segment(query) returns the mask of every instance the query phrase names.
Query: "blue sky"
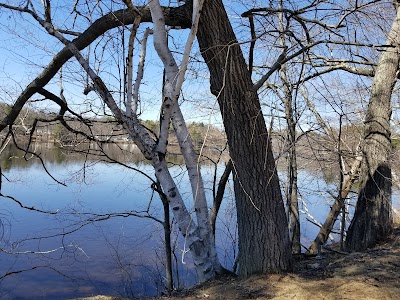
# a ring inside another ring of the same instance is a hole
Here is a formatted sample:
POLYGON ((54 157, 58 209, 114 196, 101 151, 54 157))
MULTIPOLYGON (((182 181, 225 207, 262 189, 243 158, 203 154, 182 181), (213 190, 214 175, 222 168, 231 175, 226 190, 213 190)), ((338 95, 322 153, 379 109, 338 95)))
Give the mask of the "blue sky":
MULTIPOLYGON (((50 61, 53 55, 61 49, 63 45, 53 37, 49 36, 37 23, 31 16, 18 13, 10 13, 0 8, 0 81, 0 100, 11 104, 22 89, 33 80, 50 61)), ((209 92, 208 74, 204 65, 197 63, 188 72, 188 79, 183 88, 184 101, 182 107, 189 121, 205 121, 209 119, 210 107, 213 107, 213 98, 209 92), (203 108, 200 103, 208 103, 203 108)), ((148 41, 148 51, 146 59, 145 74, 141 87, 142 111, 141 119, 157 119, 160 107, 162 74, 163 68, 160 60, 154 50, 151 36, 148 41)), ((87 97, 82 94, 86 77, 80 66, 72 58, 63 69, 65 95, 72 108, 83 111, 94 105, 98 105, 98 111, 102 111, 102 106, 94 93, 90 93, 87 97)), ((99 44, 95 51, 98 56, 102 56, 103 63, 100 68, 102 78, 109 85, 110 91, 120 89, 121 68, 126 54, 123 54, 121 45, 116 45, 121 39, 121 30, 117 29, 106 34, 104 39, 115 40, 106 46, 106 51, 102 52, 103 45, 99 44)), ((66 5, 74 2, 74 1, 58 2, 62 7, 54 12, 55 24, 61 28, 65 25, 73 23, 73 17, 67 12, 72 9, 66 5)), ((170 30, 170 36, 171 49, 175 50, 182 49, 187 36, 188 30, 170 30)), ((46 86, 51 91, 59 95, 59 77, 54 79, 46 86)), ((93 53, 96 45, 96 41, 90 48, 92 54, 90 60, 92 67, 96 69, 100 67, 94 61, 93 53)), ((137 65, 140 48, 137 40, 133 67, 137 65)), ((78 20, 74 29, 82 31, 88 26, 78 20)), ((46 109, 54 109, 54 106, 47 102, 36 106, 46 109)), ((152 24, 142 24, 138 36, 141 40, 141 32, 152 24)), ((194 50, 195 60, 199 59, 198 51, 194 50)), ((81 52, 85 57, 89 51, 85 49, 81 52)), ((175 51, 179 66, 180 55, 175 51)), ((128 39, 129 32, 125 31, 125 39, 128 39)), ((116 102, 120 101, 119 96, 116 95, 116 102)), ((115 6, 114 10, 121 7, 115 6)), ((213 122, 218 122, 213 117, 213 122)), ((66 36, 71 39, 74 37, 66 36)))
MULTIPOLYGON (((47 64, 55 54, 64 46, 54 38, 45 33, 32 17, 18 13, 11 13, 0 8, 0 100, 11 104, 22 89, 34 79, 47 64)), ((202 60, 197 47, 195 43, 191 66, 187 73, 187 79, 183 87, 182 107, 187 120, 208 122, 211 110, 216 112, 211 119, 211 123, 221 123, 214 97, 209 92, 208 72, 204 63, 198 62, 202 60)), ((162 64, 152 47, 152 37, 148 41, 148 55, 146 60, 145 75, 141 86, 142 114, 142 119, 158 119, 161 96, 162 64)), ((76 61, 72 58, 63 70, 65 95, 73 109, 84 111, 91 107, 96 106, 98 112, 102 110, 101 104, 94 93, 90 93, 87 97, 83 94, 86 76, 76 61)), ((121 31, 117 29, 106 34, 104 40, 114 41, 109 43, 102 57, 101 76, 113 91, 120 89, 121 67, 125 59, 126 51, 122 54, 121 39, 121 31)), ((226 6, 233 25, 237 30, 239 42, 248 40, 249 28, 240 26, 249 24, 247 20, 239 15, 252 7, 268 5, 265 1, 252 1, 246 6, 237 1, 226 1, 226 6)), ((71 14, 71 7, 75 1, 55 1, 53 12, 56 25, 62 28, 72 26, 75 14, 71 14)), ((170 30, 170 47, 174 52, 179 65, 180 55, 187 36, 188 30, 170 30)), ((259 50, 256 59, 262 64, 269 65, 279 54, 280 49, 275 49, 273 44, 262 44, 258 40, 259 50)), ((59 93, 59 76, 49 83, 47 88, 57 94, 59 93)), ((261 100, 270 103, 279 102, 277 98, 270 93, 261 93, 261 100)), ((87 28, 88 22, 81 19, 75 22, 74 30, 81 31, 87 28)), ((324 82, 315 82, 315 88, 310 88, 318 93, 327 88, 324 82)), ((95 42, 91 47, 91 64, 95 69, 99 66, 94 63, 95 42)), ((321 111, 328 115, 333 112, 328 103, 321 107, 321 111)), ((137 64, 140 48, 136 42, 134 66, 137 64)), ((347 77, 343 74, 339 76, 343 79, 342 85, 351 81, 351 77, 347 77)), ((41 108, 54 109, 53 105, 48 102, 40 105, 41 108)), ((138 36, 139 40, 145 28, 152 24, 142 24, 138 36)), ((95 50, 99 57, 102 53, 102 45, 100 42, 95 50)), ((105 14, 110 9, 117 9, 121 6, 113 3, 114 7, 104 7, 105 14)), ((292 1, 293 6, 305 4, 310 1, 292 1)), ((125 38, 128 39, 128 31, 125 31, 125 38)), ((113 2, 101 1, 105 5, 113 2)), ((87 55, 87 48, 81 54, 87 55)), ((323 95, 315 95, 323 100, 323 95)), ((247 49, 248 45, 243 45, 243 49, 247 49)), ((374 38, 379 34, 372 34, 374 38)), ((94 13, 93 20, 97 17, 94 13)), ((36 2, 39 6, 41 1, 36 2)), ((121 101, 116 97, 117 102, 121 101)))

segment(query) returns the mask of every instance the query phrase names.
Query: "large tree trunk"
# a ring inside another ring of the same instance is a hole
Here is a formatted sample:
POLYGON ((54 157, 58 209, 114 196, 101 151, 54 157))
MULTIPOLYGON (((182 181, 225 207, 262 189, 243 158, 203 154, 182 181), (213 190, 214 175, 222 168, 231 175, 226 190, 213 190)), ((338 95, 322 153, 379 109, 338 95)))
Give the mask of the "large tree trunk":
POLYGON ((292 265, 291 247, 289 238, 287 221, 270 141, 257 94, 253 87, 247 66, 223 5, 220 0, 207 0, 204 6, 198 32, 198 40, 202 54, 209 68, 211 77, 211 91, 217 97, 222 115, 234 169, 234 186, 237 210, 239 242, 239 274, 245 276, 255 273, 278 272, 290 270, 292 265))
POLYGON ((388 44, 394 46, 387 48, 382 54, 376 70, 372 88, 372 93, 366 115, 363 150, 363 158, 360 179, 360 189, 355 214, 348 231, 346 243, 347 249, 351 251, 360 251, 372 246, 378 241, 386 236, 391 232, 393 224, 391 198, 391 170, 389 162, 389 156, 392 150, 391 145, 390 119, 391 113, 391 97, 399 66, 400 22, 400 9, 397 7, 397 14, 388 38, 388 44))
MULTIPOLYGON (((275 166, 270 145, 270 141, 263 118, 258 96, 253 87, 246 64, 221 1, 217 0, 207 0, 204 10, 204 15, 198 38, 205 59, 210 69, 212 90, 218 97, 226 129, 235 172, 235 189, 238 211, 240 243, 239 247, 240 253, 239 265, 241 274, 245 275, 258 272, 278 272, 291 269, 291 252, 286 219, 275 166)), ((220 266, 212 244, 210 236, 205 237, 201 233, 205 227, 201 228, 196 225, 187 209, 164 160, 164 153, 159 153, 157 145, 136 117, 127 117, 119 108, 104 83, 93 71, 79 52, 108 30, 126 24, 131 24, 135 17, 129 10, 120 10, 109 14, 97 20, 83 33, 71 42, 61 38, 66 44, 65 48, 55 55, 51 62, 28 86, 19 96, 11 111, 0 123, 0 131, 13 123, 28 100, 54 77, 61 66, 74 55, 89 73, 97 92, 124 127, 147 159, 151 160, 158 179, 165 193, 173 213, 192 253, 200 281, 204 281, 213 277, 220 266)), ((191 24, 187 5, 181 7, 163 9, 165 20, 171 26, 178 25, 187 27, 191 24)), ((143 8, 141 22, 151 22, 148 8, 143 8)), ((196 211, 196 216, 204 221, 205 210, 196 211)), ((60 35, 58 31, 51 30, 52 34, 60 35)))

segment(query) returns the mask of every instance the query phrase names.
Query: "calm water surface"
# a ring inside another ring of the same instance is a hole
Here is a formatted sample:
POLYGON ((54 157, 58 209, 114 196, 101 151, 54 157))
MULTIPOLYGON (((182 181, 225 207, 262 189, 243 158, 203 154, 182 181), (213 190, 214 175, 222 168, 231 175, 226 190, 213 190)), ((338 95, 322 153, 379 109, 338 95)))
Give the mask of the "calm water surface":
MULTIPOLYGON (((17 202, 1 196, 0 215, 1 224, 0 247, 10 253, 0 251, 0 299, 61 299, 101 294, 121 296, 133 296, 154 295, 164 289, 164 253, 162 225, 148 216, 162 220, 162 206, 158 196, 152 193, 150 180, 141 174, 122 166, 98 161, 79 155, 64 155, 60 150, 44 147, 41 152, 45 158, 48 171, 58 180, 64 182, 67 186, 60 185, 47 175, 37 159, 26 161, 15 157, 12 148, 2 153, 2 169, 4 176, 1 190, 3 194, 12 196, 26 206, 57 214, 48 214, 22 209, 17 202), (126 212, 134 213, 143 217, 115 216, 126 212)), ((307 212, 319 221, 323 221, 332 200, 322 191, 333 188, 310 172, 302 171, 299 176, 302 187, 301 194, 304 201, 302 219, 303 244, 308 245, 319 229, 307 220, 307 212)), ((231 194, 228 188, 217 226, 218 251, 222 262, 228 268, 232 267, 236 253, 236 241, 235 212, 231 194)), ((196 280, 189 254, 183 255, 184 243, 173 226, 173 237, 175 253, 174 264, 180 275, 175 274, 175 284, 184 287, 194 284, 196 280)), ((127 149, 108 149, 123 161, 153 177, 153 169, 138 156, 125 157, 126 153, 134 151, 126 145, 127 149)), ((171 169, 190 207, 190 189, 183 167, 177 163, 171 169)), ((211 184, 214 168, 210 166, 203 166, 205 180, 208 185, 211 200, 211 184)), ((219 166, 221 173, 224 166, 219 166)))
MULTIPOLYGON (((0 215, 1 223, 0 247, 11 253, 0 252, 0 277, 10 273, 16 273, 0 279, 0 299, 58 299, 99 294, 106 294, 130 296, 154 295, 164 289, 164 257, 163 228, 160 223, 147 217, 163 220, 162 207, 159 197, 150 189, 151 180, 136 171, 114 164, 96 161, 77 155, 64 155, 57 150, 43 148, 41 152, 45 158, 48 171, 59 181, 64 182, 66 186, 58 184, 47 174, 37 159, 33 158, 26 162, 10 153, 4 155, 2 165, 3 174, 2 193, 11 196, 17 200, 1 197, 0 215), (42 213, 21 208, 17 201, 25 206, 57 214, 42 213), (126 216, 126 211, 143 217, 126 216)), ((235 213, 231 201, 225 201, 218 230, 220 255, 225 265, 231 267, 234 261, 235 235, 235 213)), ((185 288, 197 282, 189 254, 182 256, 184 243, 173 226, 173 238, 175 253, 175 267, 179 272, 175 279, 175 284, 185 288)), ((183 191, 183 195, 190 207, 190 189, 183 167, 175 164, 171 170, 183 191)), ((128 164, 153 177, 153 169, 135 154, 131 159, 121 156, 121 160, 136 161, 128 164)), ((213 167, 204 166, 206 182, 212 180, 213 167)))

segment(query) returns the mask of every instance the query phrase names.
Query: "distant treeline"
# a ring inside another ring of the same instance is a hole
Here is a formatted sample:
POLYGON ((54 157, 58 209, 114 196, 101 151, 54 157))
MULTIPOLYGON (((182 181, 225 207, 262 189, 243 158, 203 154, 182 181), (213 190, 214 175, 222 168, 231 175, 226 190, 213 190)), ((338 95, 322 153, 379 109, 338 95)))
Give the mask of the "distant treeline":
MULTIPOLYGON (((32 139, 36 141, 49 142, 54 142, 64 145, 81 143, 89 139, 93 139, 97 141, 109 142, 130 143, 129 138, 119 123, 111 116, 92 117, 81 119, 75 116, 68 115, 64 116, 65 126, 57 119, 58 114, 54 112, 44 112, 36 109, 24 108, 21 113, 18 119, 13 126, 13 131, 18 138, 26 140, 32 135, 32 139), (33 131, 34 124, 36 124, 33 131)), ((225 147, 226 141, 225 135, 223 131, 215 126, 199 122, 189 122, 188 128, 194 144, 197 147, 201 147, 205 142, 205 146, 221 148, 225 147)), ((147 120, 142 120, 142 122, 152 136, 157 139, 159 131, 159 121, 147 120)), ((11 105, 0 102, 0 118, 4 118, 11 110, 11 105)), ((171 127, 169 144, 172 145, 178 144, 171 127)))

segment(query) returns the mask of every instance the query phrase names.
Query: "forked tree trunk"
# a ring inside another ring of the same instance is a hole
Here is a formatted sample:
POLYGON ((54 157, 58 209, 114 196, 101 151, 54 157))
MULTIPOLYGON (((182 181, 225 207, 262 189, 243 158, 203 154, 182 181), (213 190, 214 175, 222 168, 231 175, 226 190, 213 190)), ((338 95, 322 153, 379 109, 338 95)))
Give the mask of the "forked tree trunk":
MULTIPOLYGON (((201 11, 202 1, 197 2, 193 7, 193 14, 192 27, 188 38, 186 44, 185 52, 181 63, 181 67, 179 68, 168 46, 166 35, 165 23, 162 9, 158 1, 150 1, 149 4, 153 20, 154 27, 153 34, 154 45, 157 52, 165 67, 165 76, 163 108, 163 116, 160 121, 160 138, 157 145, 158 159, 161 153, 165 154, 169 127, 171 121, 173 126, 185 163, 192 189, 195 212, 197 222, 196 231, 196 236, 191 241, 189 231, 191 224, 179 228, 189 245, 192 255, 199 281, 203 282, 214 277, 218 273, 223 270, 219 262, 213 234, 209 217, 205 191, 200 168, 190 135, 178 103, 178 99, 183 81, 188 59, 196 33, 199 17, 199 11, 201 11), (166 134, 162 143, 162 138, 163 130, 166 134)), ((164 191, 168 191, 167 196, 172 196, 168 184, 168 179, 161 176, 162 172, 157 172, 157 177, 163 187, 164 191)), ((179 211, 184 209, 182 205, 172 206, 173 202, 168 199, 178 221, 189 216, 179 214, 179 211)), ((153 158, 153 163, 160 163, 153 158)), ((177 192, 176 189, 172 194, 176 196, 177 192)))
MULTIPOLYGON (((246 275, 259 272, 278 272, 291 269, 291 251, 286 218, 268 134, 263 118, 258 96, 253 87, 246 64, 221 1, 217 0, 207 0, 203 10, 204 15, 198 38, 203 54, 211 72, 211 90, 217 95, 225 125, 235 172, 235 191, 239 220, 240 252, 239 265, 241 274, 246 275)), ((97 92, 136 143, 145 157, 151 161, 164 192, 192 253, 200 281, 204 281, 213 277, 220 266, 213 247, 212 239, 201 234, 208 225, 201 228, 196 225, 186 207, 164 159, 164 153, 158 151, 158 146, 135 116, 128 117, 121 111, 104 83, 93 71, 79 52, 107 30, 133 22, 132 14, 127 10, 121 10, 107 15, 94 22, 82 35, 71 42, 63 37, 48 24, 44 24, 51 34, 57 35, 66 47, 54 56, 53 60, 28 86, 18 98, 10 113, 0 123, 0 131, 12 124, 25 104, 39 89, 43 87, 54 77, 61 66, 74 55, 89 74, 97 92)), ((163 13, 168 16, 169 25, 183 25, 188 27, 187 8, 164 9, 163 13)), ((142 23, 150 21, 148 9, 144 8, 141 18, 142 23)), ((197 219, 205 220, 206 213, 202 210, 197 212, 197 219)))
POLYGON ((290 270, 292 265, 291 249, 285 212, 275 164, 271 148, 271 143, 262 113, 258 96, 253 86, 246 63, 233 31, 224 7, 220 0, 207 0, 204 5, 197 36, 201 51, 210 71, 211 90, 213 94, 217 96, 228 140, 230 154, 233 163, 234 177, 234 187, 237 211, 239 242, 239 255, 238 262, 240 275, 245 276, 256 273, 279 272, 290 270))
POLYGON ((392 150, 391 143, 390 121, 391 111, 391 97, 399 67, 400 21, 400 9, 397 7, 397 15, 390 31, 387 44, 394 46, 388 47, 382 54, 378 64, 373 82, 372 93, 366 114, 363 150, 363 158, 360 179, 360 189, 355 214, 348 231, 346 242, 347 249, 351 251, 365 250, 390 233, 393 225, 391 195, 391 168, 389 162, 389 156, 392 150))

